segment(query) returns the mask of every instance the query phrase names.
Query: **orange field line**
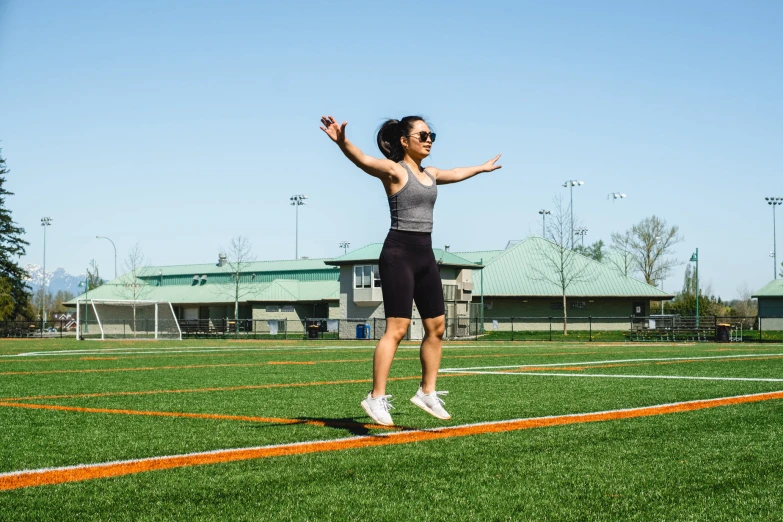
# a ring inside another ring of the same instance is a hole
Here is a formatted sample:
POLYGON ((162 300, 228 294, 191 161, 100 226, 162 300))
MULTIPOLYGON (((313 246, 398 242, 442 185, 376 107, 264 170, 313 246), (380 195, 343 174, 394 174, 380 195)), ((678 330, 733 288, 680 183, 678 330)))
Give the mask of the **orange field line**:
MULTIPOLYGON (((185 389, 152 390, 136 391, 104 392, 76 394, 71 394, 40 396, 14 397, 0 398, 1 401, 43 400, 54 399, 65 399, 119 396, 147 395, 177 393, 202 393, 226 391, 235 391, 280 388, 317 386, 350 384, 371 383, 373 379, 353 379, 354 380, 319 381, 292 383, 281 383, 257 385, 242 385, 238 386, 185 389)), ((401 377, 390 377, 388 381, 397 381, 421 379, 420 375, 401 377)), ((464 373, 450 373, 448 374, 439 374, 437 378, 464 376, 476 376, 476 374, 464 373)))
POLYGON ((190 413, 178 412, 168 412, 116 409, 79 407, 38 404, 28 404, 16 402, 0 402, 0 406, 33 409, 38 409, 73 412, 114 414, 167 417, 219 420, 228 420, 280 424, 304 424, 322 427, 363 427, 369 429, 389 429, 394 430, 405 429, 401 427, 390 427, 373 424, 365 424, 356 422, 326 421, 311 419, 300 419, 265 417, 242 416, 236 415, 190 413))
POLYGON ((255 459, 404 444, 433 440, 547 427, 645 417, 693 411, 723 406, 779 399, 783 399, 783 391, 701 400, 609 411, 500 421, 415 431, 405 431, 373 436, 364 436, 323 441, 316 441, 261 447, 229 449, 182 455, 156 457, 116 462, 82 465, 51 469, 27 470, 0 474, 0 490, 10 490, 22 488, 121 476, 151 471, 255 459))

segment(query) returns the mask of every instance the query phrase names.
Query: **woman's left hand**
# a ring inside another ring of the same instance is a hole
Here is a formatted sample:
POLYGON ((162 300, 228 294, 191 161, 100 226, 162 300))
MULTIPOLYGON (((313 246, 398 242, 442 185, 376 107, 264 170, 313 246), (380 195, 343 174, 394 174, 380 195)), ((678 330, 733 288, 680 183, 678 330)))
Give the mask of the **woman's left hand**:
POLYGON ((495 165, 495 162, 497 162, 501 156, 499 153, 497 156, 483 164, 482 167, 482 172, 490 172, 499 169, 503 167, 500 165, 495 165))

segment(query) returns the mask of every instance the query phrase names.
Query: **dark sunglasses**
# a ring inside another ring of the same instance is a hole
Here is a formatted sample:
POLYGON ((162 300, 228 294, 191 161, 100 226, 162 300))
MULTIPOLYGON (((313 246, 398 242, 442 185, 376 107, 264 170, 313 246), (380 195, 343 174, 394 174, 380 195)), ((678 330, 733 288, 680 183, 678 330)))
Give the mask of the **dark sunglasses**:
POLYGON ((426 142, 428 138, 431 138, 431 142, 434 143, 436 138, 436 133, 426 132, 427 131, 422 131, 417 134, 412 134, 406 135, 409 137, 414 136, 418 138, 421 142, 426 142))

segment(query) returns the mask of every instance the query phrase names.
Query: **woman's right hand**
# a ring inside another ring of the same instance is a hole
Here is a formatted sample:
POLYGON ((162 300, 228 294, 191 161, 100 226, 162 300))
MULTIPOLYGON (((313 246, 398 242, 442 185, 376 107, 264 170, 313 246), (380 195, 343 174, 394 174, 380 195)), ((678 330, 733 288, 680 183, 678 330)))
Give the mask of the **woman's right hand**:
POLYGON ((321 120, 322 126, 320 127, 333 141, 339 145, 344 145, 346 138, 345 128, 348 122, 344 121, 340 126, 332 116, 322 116, 321 120))

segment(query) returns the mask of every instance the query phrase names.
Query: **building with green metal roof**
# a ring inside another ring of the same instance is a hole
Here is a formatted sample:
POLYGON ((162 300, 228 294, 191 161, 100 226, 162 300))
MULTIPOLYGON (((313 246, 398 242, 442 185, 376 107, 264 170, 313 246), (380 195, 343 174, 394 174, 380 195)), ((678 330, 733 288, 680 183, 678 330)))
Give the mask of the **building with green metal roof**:
MULTIPOLYGON (((556 257, 559 247, 547 239, 532 236, 503 250, 472 252, 454 252, 464 259, 485 263, 484 269, 476 273, 475 281, 478 290, 474 293, 474 303, 481 299, 475 296, 483 295, 485 317, 508 318, 560 318, 564 317, 562 289, 555 281, 559 278, 549 260, 556 257)), ((632 316, 647 316, 651 300, 672 300, 674 296, 644 282, 623 274, 609 264, 605 264, 576 253, 571 253, 568 270, 579 275, 565 290, 568 318, 603 317, 626 318, 632 316)), ((610 320, 598 324, 614 328, 610 320)))
POLYGON ((761 328, 768 330, 783 330, 783 279, 775 279, 753 294, 752 297, 758 299, 758 312, 761 328))
MULTIPOLYGON (((216 264, 200 264, 165 266, 152 266, 141 268, 133 282, 127 273, 89 292, 88 300, 133 300, 128 288, 133 285, 137 290, 136 299, 171 303, 178 321, 212 320, 234 318, 235 295, 239 295, 239 319, 249 319, 265 321, 292 321, 293 330, 301 331, 304 327, 302 321, 306 318, 336 318, 339 310, 339 270, 319 259, 307 259, 291 261, 263 261, 243 264, 238 287, 234 284, 235 273, 222 255, 216 264)), ((75 307, 77 302, 86 300, 83 294, 64 304, 75 307)))

